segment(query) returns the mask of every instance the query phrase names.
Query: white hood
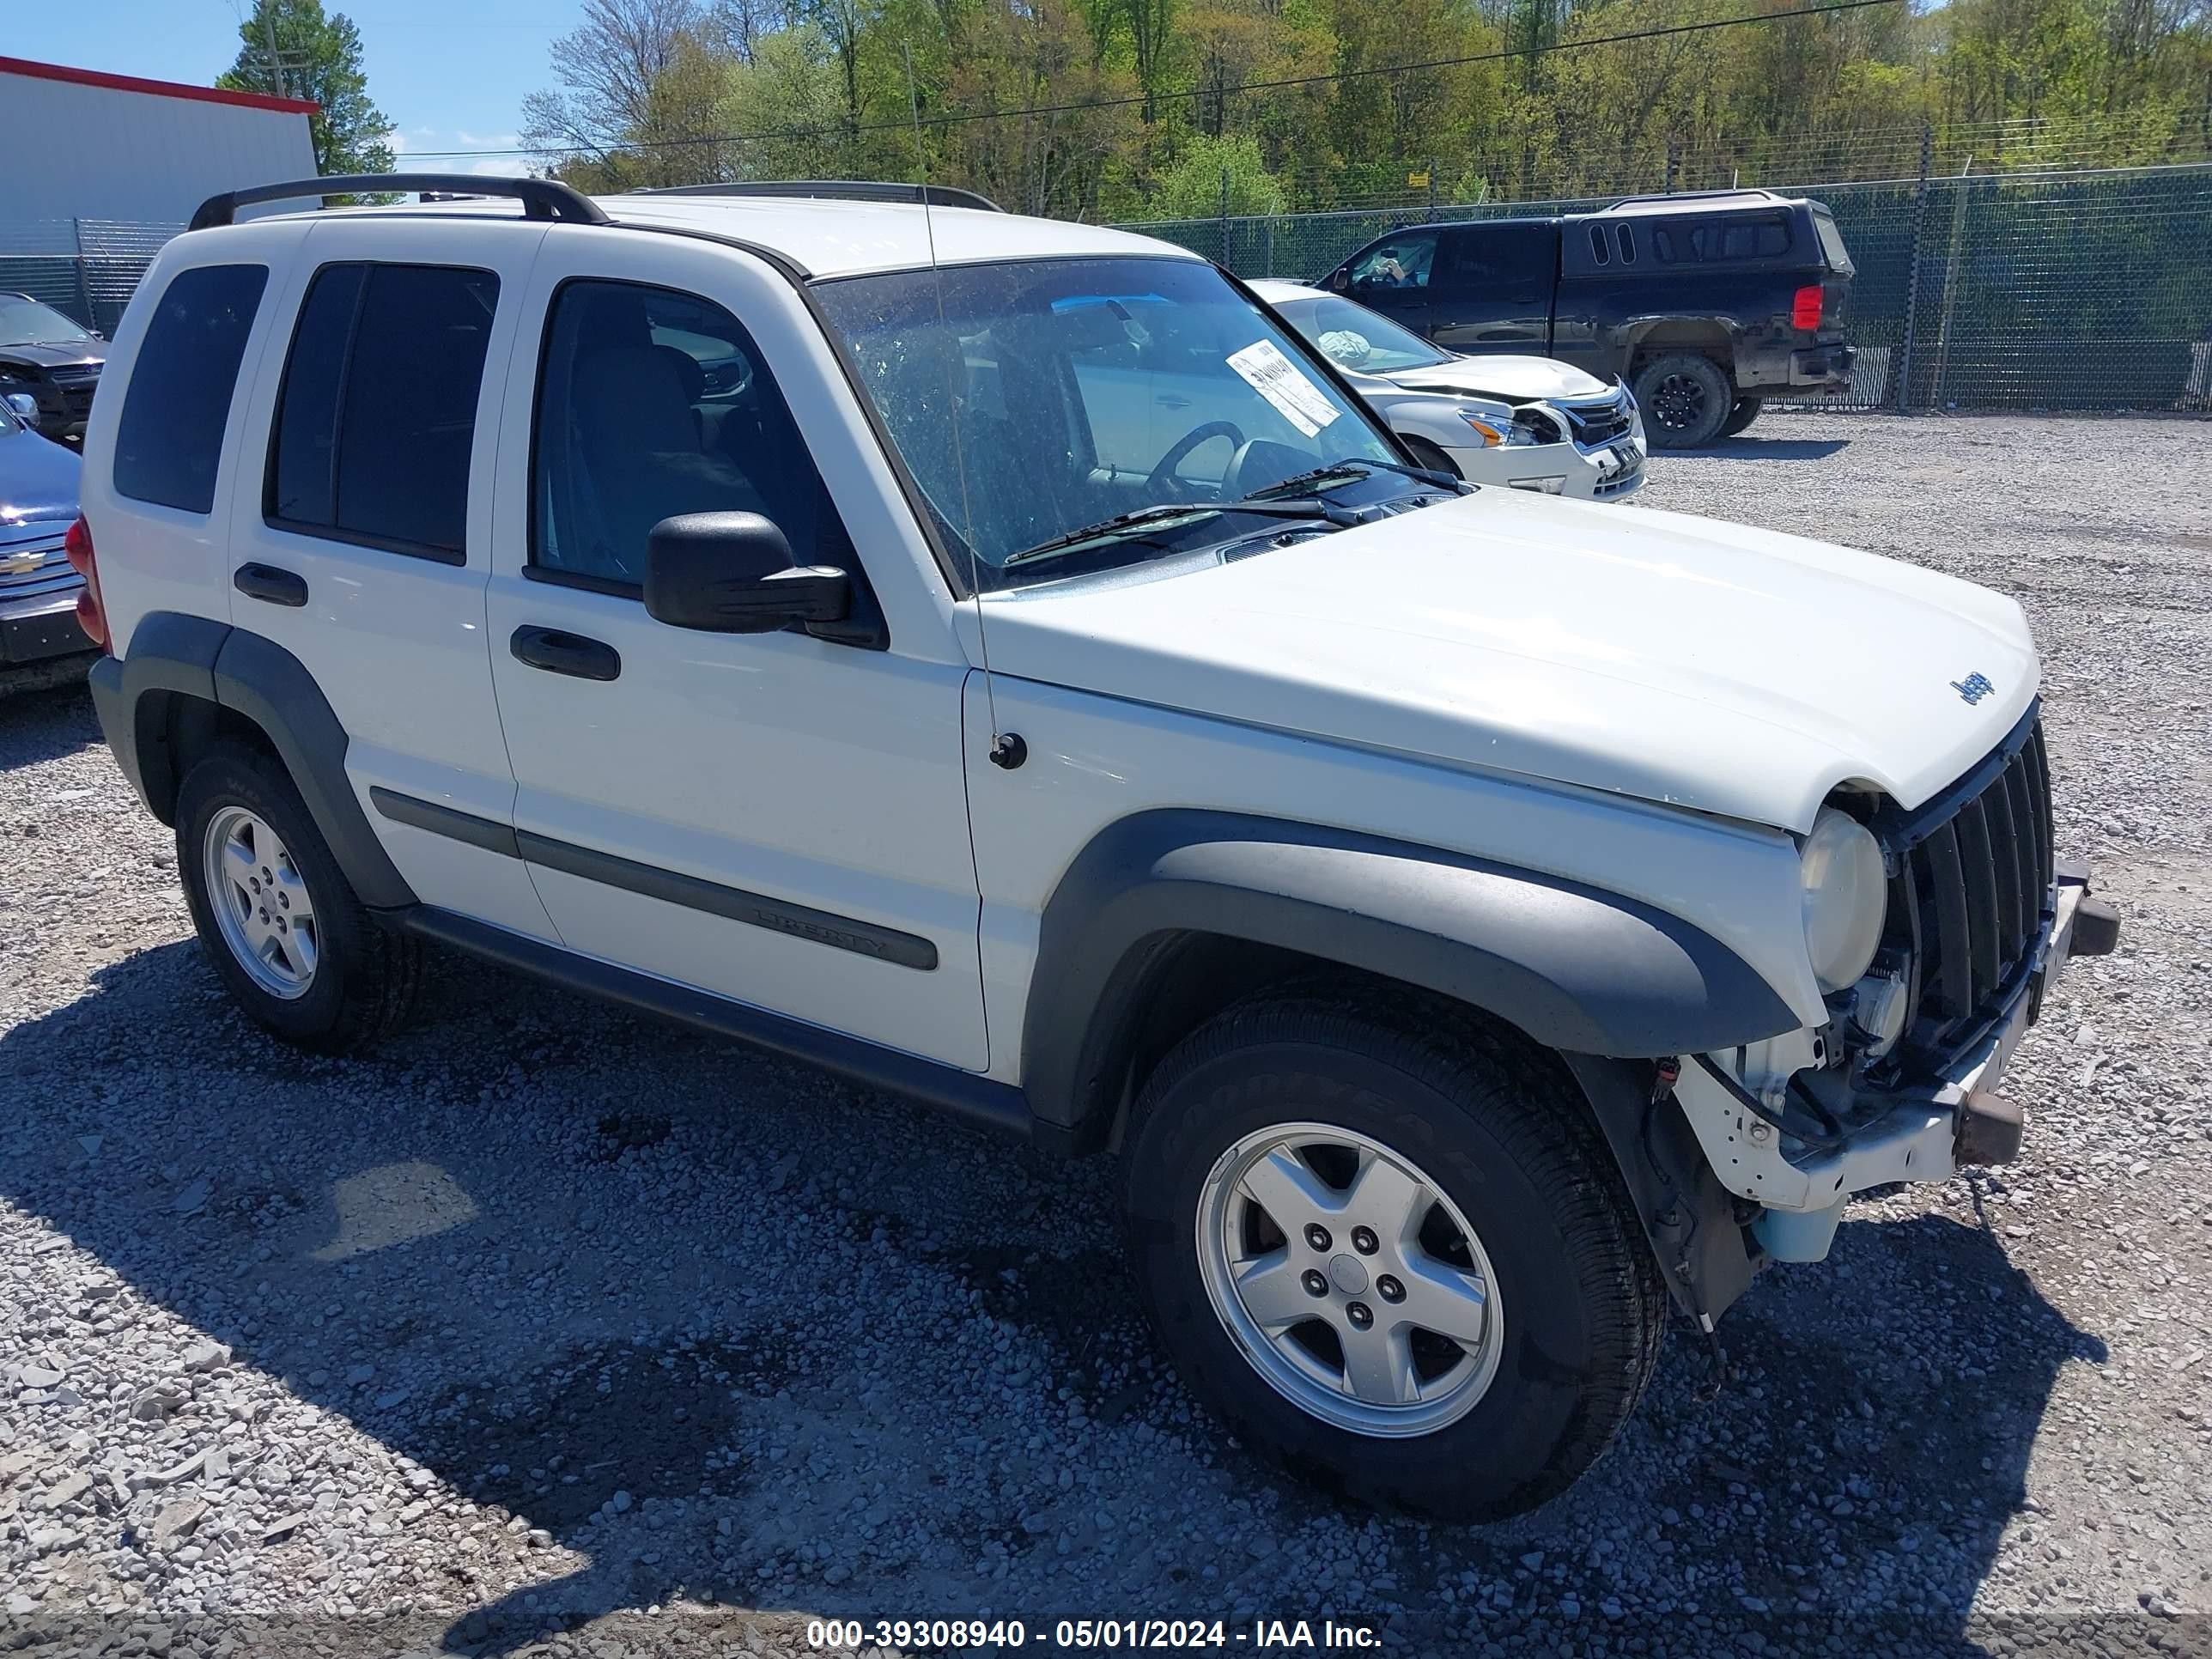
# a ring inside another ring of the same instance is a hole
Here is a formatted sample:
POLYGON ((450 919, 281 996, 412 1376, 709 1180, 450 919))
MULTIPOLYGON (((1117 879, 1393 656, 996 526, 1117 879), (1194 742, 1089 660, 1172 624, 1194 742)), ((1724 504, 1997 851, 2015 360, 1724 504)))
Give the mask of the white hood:
POLYGON ((2006 736, 2036 694, 2039 668, 2023 613, 2011 599, 1942 574, 1826 544, 1687 515, 1563 501, 1495 489, 1212 568, 1112 585, 1080 581, 990 596, 988 624, 992 668, 1030 679, 1365 747, 1625 793, 1802 832, 1838 783, 1861 779, 1913 808, 1958 776, 2006 736), (1971 705, 1954 685, 1978 673, 1995 688, 1971 705))
POLYGON ((1510 404, 1542 399, 1578 401, 1603 396, 1610 388, 1607 383, 1569 364, 1543 356, 1510 356, 1457 357, 1449 364, 1399 371, 1386 377, 1398 386, 1412 391, 1492 397, 1510 404))

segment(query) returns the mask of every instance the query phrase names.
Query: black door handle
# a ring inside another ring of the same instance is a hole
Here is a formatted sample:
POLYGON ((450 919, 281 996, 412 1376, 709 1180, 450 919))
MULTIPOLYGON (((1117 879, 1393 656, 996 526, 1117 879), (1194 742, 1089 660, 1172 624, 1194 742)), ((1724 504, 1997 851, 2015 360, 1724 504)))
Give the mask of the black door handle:
POLYGON ((234 587, 243 595, 289 608, 303 608, 308 601, 308 586, 298 574, 264 563, 247 562, 234 571, 234 587))
POLYGON ((527 665, 568 676, 599 681, 612 681, 620 676, 621 660, 618 653, 606 643, 558 629, 525 624, 515 630, 509 643, 513 656, 527 665))

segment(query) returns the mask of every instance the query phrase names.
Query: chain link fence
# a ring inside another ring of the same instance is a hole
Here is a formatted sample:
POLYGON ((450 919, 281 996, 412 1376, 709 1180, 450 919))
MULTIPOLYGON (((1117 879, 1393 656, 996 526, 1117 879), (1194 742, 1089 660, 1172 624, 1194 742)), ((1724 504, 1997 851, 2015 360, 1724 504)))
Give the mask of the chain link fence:
MULTIPOLYGON (((1936 177, 1767 187, 1816 196, 1830 205, 1856 267, 1846 326, 1860 352, 1850 393, 1823 408, 2212 411, 2212 162, 2157 167, 1990 176, 1936 177)), ((1247 276, 1316 279, 1372 238, 1408 223, 1571 212, 1601 206, 1605 198, 1456 204, 1424 200, 1411 205, 1261 216, 1227 215, 1124 227, 1179 244, 1247 276)), ((76 219, 0 228, 0 289, 26 292, 111 335, 148 263, 179 227, 76 219)))
POLYGON ((0 226, 0 289, 24 293, 66 313, 82 325, 112 335, 148 265, 164 244, 184 228, 181 225, 90 219, 34 221, 0 226))
MULTIPOLYGON (((1846 328, 1860 351, 1850 392, 1822 408, 2212 411, 2212 163, 2051 174, 1910 178, 1900 180, 1766 187, 1817 197, 1830 206, 1856 268, 1846 328)), ((1263 217, 1234 216, 1125 226, 1218 260, 1243 276, 1317 279, 1370 240, 1411 223, 1581 212, 1604 204, 1601 198, 1367 209, 1263 217)))

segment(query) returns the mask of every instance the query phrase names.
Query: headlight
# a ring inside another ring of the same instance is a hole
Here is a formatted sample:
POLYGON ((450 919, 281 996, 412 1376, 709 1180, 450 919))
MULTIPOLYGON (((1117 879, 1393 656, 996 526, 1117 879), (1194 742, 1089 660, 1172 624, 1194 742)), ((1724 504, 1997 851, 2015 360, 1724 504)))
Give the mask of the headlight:
POLYGON ((1823 993, 1836 993, 1853 984, 1865 973, 1880 943, 1886 914, 1887 881, 1880 848, 1872 834, 1850 816, 1832 807, 1823 807, 1801 853, 1802 918, 1810 962, 1823 993))
POLYGON ((1484 447, 1528 447, 1554 441, 1521 418, 1512 418, 1503 421, 1478 415, 1462 409, 1460 417, 1480 435, 1484 447))

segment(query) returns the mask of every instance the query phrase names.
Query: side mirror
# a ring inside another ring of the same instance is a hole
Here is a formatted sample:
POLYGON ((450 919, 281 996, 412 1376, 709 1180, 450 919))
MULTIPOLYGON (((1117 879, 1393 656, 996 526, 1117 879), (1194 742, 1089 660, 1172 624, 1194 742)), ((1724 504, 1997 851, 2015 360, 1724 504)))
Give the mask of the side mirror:
POLYGON ((712 512, 672 516, 657 524, 649 535, 643 599, 647 615, 668 625, 702 631, 750 634, 777 631, 793 623, 830 623, 844 620, 851 605, 850 580, 845 571, 830 567, 794 567, 787 539, 775 524, 759 514, 744 512, 712 512))
POLYGON ((25 425, 33 430, 39 429, 40 422, 38 405, 34 395, 27 392, 9 392, 0 398, 10 412, 25 425))
POLYGON ((1340 268, 1333 273, 1329 280, 1329 285, 1333 290, 1340 293, 1347 292, 1351 286, 1351 280, 1347 270, 1340 268))

